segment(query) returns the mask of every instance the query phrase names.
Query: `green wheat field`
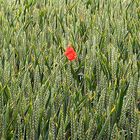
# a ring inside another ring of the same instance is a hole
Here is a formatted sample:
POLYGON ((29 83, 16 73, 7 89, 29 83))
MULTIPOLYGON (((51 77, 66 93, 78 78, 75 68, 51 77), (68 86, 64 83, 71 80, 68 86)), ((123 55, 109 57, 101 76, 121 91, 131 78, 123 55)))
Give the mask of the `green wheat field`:
POLYGON ((140 0, 0 0, 0 140, 140 140, 140 0), (77 58, 70 62, 64 54, 69 43, 71 43, 74 49, 77 54, 77 58))

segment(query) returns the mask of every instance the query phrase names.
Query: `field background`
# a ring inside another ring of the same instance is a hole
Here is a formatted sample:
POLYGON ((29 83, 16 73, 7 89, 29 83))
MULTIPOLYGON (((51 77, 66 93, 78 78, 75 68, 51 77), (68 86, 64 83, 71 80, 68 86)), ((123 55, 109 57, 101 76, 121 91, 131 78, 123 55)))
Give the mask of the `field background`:
POLYGON ((140 140, 140 0, 10 0, 0 0, 0 139, 3 140, 140 140), (63 55, 68 44, 72 43, 74 48, 77 53, 77 59, 71 62, 63 55))

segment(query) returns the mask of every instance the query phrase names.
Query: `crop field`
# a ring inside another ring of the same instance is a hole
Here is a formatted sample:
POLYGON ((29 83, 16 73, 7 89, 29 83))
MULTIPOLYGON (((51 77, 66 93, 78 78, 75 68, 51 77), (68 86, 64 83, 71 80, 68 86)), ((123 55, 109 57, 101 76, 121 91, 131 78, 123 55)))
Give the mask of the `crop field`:
POLYGON ((140 0, 0 0, 0 140, 140 140, 140 0))

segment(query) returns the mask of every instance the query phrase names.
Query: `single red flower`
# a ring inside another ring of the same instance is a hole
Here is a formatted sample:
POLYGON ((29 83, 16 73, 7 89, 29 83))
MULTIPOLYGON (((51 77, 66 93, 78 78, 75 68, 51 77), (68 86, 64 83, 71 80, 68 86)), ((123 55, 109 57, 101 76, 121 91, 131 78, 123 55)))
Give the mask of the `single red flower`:
POLYGON ((67 58, 71 61, 75 60, 77 57, 77 55, 73 48, 71 44, 69 44, 66 49, 65 53, 64 53, 67 58))

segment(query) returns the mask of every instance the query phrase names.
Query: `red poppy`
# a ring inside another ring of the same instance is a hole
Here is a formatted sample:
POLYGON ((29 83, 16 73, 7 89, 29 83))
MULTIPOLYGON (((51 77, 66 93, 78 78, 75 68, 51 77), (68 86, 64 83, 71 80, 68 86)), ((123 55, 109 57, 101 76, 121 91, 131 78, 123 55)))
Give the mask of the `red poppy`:
POLYGON ((65 53, 64 53, 67 58, 71 61, 75 60, 77 57, 77 55, 73 48, 71 44, 70 43, 66 49, 65 53))

